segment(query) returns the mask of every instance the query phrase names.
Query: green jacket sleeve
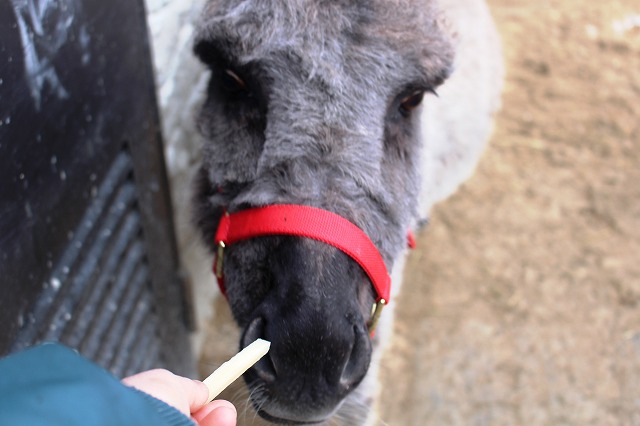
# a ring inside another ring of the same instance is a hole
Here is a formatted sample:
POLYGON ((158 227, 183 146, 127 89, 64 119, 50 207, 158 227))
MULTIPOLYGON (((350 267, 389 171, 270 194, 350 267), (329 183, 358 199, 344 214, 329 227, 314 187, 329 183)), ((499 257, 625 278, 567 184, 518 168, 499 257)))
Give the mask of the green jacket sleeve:
POLYGON ((82 357, 74 351, 59 344, 44 344, 0 360, 0 425, 18 425, 22 426, 41 425, 61 426, 90 425, 94 426, 111 425, 152 425, 156 426, 193 425, 192 421, 177 410, 152 396, 121 384, 119 380, 106 371, 82 357))

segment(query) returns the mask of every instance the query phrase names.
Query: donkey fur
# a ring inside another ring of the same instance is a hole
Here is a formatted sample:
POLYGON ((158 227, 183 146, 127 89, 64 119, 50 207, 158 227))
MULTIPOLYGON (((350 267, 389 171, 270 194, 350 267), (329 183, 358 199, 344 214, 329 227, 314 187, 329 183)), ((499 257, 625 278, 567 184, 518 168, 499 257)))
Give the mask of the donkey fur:
MULTIPOLYGON (((205 139, 196 186, 196 222, 209 246, 222 212, 278 203, 310 205, 335 212, 361 227, 378 247, 389 269, 394 269, 394 295, 399 289, 407 231, 426 217, 432 205, 450 194, 473 170, 491 129, 492 116, 498 106, 502 68, 498 38, 483 0, 396 0, 345 1, 277 0, 211 0, 205 5, 194 51, 211 69, 211 80, 197 124, 205 139), (420 91, 427 94, 418 109, 403 108, 403 101, 420 91)), ((348 258, 321 243, 281 237, 272 237, 239 244, 229 249, 224 261, 228 295, 234 317, 249 336, 285 331, 289 344, 282 344, 273 365, 287 363, 297 376, 311 375, 310 369, 324 370, 321 377, 288 380, 286 385, 277 383, 285 373, 280 371, 274 383, 259 384, 255 406, 266 419, 296 423, 327 421, 331 416, 348 425, 375 421, 370 409, 381 352, 392 320, 391 309, 383 313, 383 324, 374 341, 374 352, 361 339, 374 296, 367 279, 348 258), (344 359, 335 365, 309 359, 314 353, 304 348, 317 348, 324 357, 340 354, 344 359), (347 389, 300 383, 347 380, 347 389), (357 365, 350 374, 324 371, 344 363, 357 365), (338 325, 329 315, 349 317, 338 325), (283 319, 291 309, 296 311, 287 322, 283 319)))

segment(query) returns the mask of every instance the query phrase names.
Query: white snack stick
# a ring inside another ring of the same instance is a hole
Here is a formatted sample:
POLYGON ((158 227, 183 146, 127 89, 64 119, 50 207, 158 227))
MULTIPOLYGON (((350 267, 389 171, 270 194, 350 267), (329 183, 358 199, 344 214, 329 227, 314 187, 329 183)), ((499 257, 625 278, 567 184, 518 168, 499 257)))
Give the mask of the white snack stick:
POLYGON ((222 365, 203 381, 209 390, 209 397, 207 402, 211 401, 216 397, 227 387, 265 355, 269 350, 271 342, 261 339, 257 339, 222 365))

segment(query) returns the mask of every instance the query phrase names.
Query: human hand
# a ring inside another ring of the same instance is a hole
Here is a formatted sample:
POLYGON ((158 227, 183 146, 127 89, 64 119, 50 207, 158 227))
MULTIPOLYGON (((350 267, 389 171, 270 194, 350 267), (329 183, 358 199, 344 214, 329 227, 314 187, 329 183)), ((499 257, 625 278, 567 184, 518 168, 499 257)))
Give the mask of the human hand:
POLYGON ((236 409, 230 402, 223 400, 216 400, 206 405, 209 393, 204 383, 176 375, 166 370, 157 369, 143 372, 126 378, 121 381, 126 385, 133 387, 167 403, 195 421, 199 426, 235 426, 237 417, 236 409))

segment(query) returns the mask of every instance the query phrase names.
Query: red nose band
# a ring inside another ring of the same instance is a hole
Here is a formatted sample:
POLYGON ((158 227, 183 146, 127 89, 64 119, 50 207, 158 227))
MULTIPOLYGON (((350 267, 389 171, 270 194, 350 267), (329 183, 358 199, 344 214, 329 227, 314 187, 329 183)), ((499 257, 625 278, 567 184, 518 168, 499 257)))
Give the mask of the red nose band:
POLYGON ((308 206, 282 204, 249 209, 230 214, 225 213, 219 223, 215 238, 215 243, 218 249, 214 262, 214 269, 221 292, 226 295, 223 273, 223 257, 225 247, 240 241, 260 236, 279 235, 297 236, 314 239, 330 245, 344 252, 360 265, 369 278, 376 293, 376 300, 369 325, 370 330, 374 329, 383 306, 389 302, 391 280, 383 259, 375 245, 361 229, 346 219, 330 211, 308 206))
MULTIPOLYGON (((391 280, 382 257, 374 244, 361 229, 346 219, 332 212, 318 208, 300 205, 272 205, 264 207, 254 208, 224 215, 219 223, 215 238, 216 245, 223 248, 237 242, 255 237, 274 235, 284 235, 304 237, 320 241, 330 245, 344 252, 360 265, 369 278, 377 294, 377 301, 384 299, 387 304, 389 300, 391 280)), ((221 259, 216 259, 214 267, 218 280, 222 281, 221 259)), ((220 281, 221 289, 225 289, 220 281)))

